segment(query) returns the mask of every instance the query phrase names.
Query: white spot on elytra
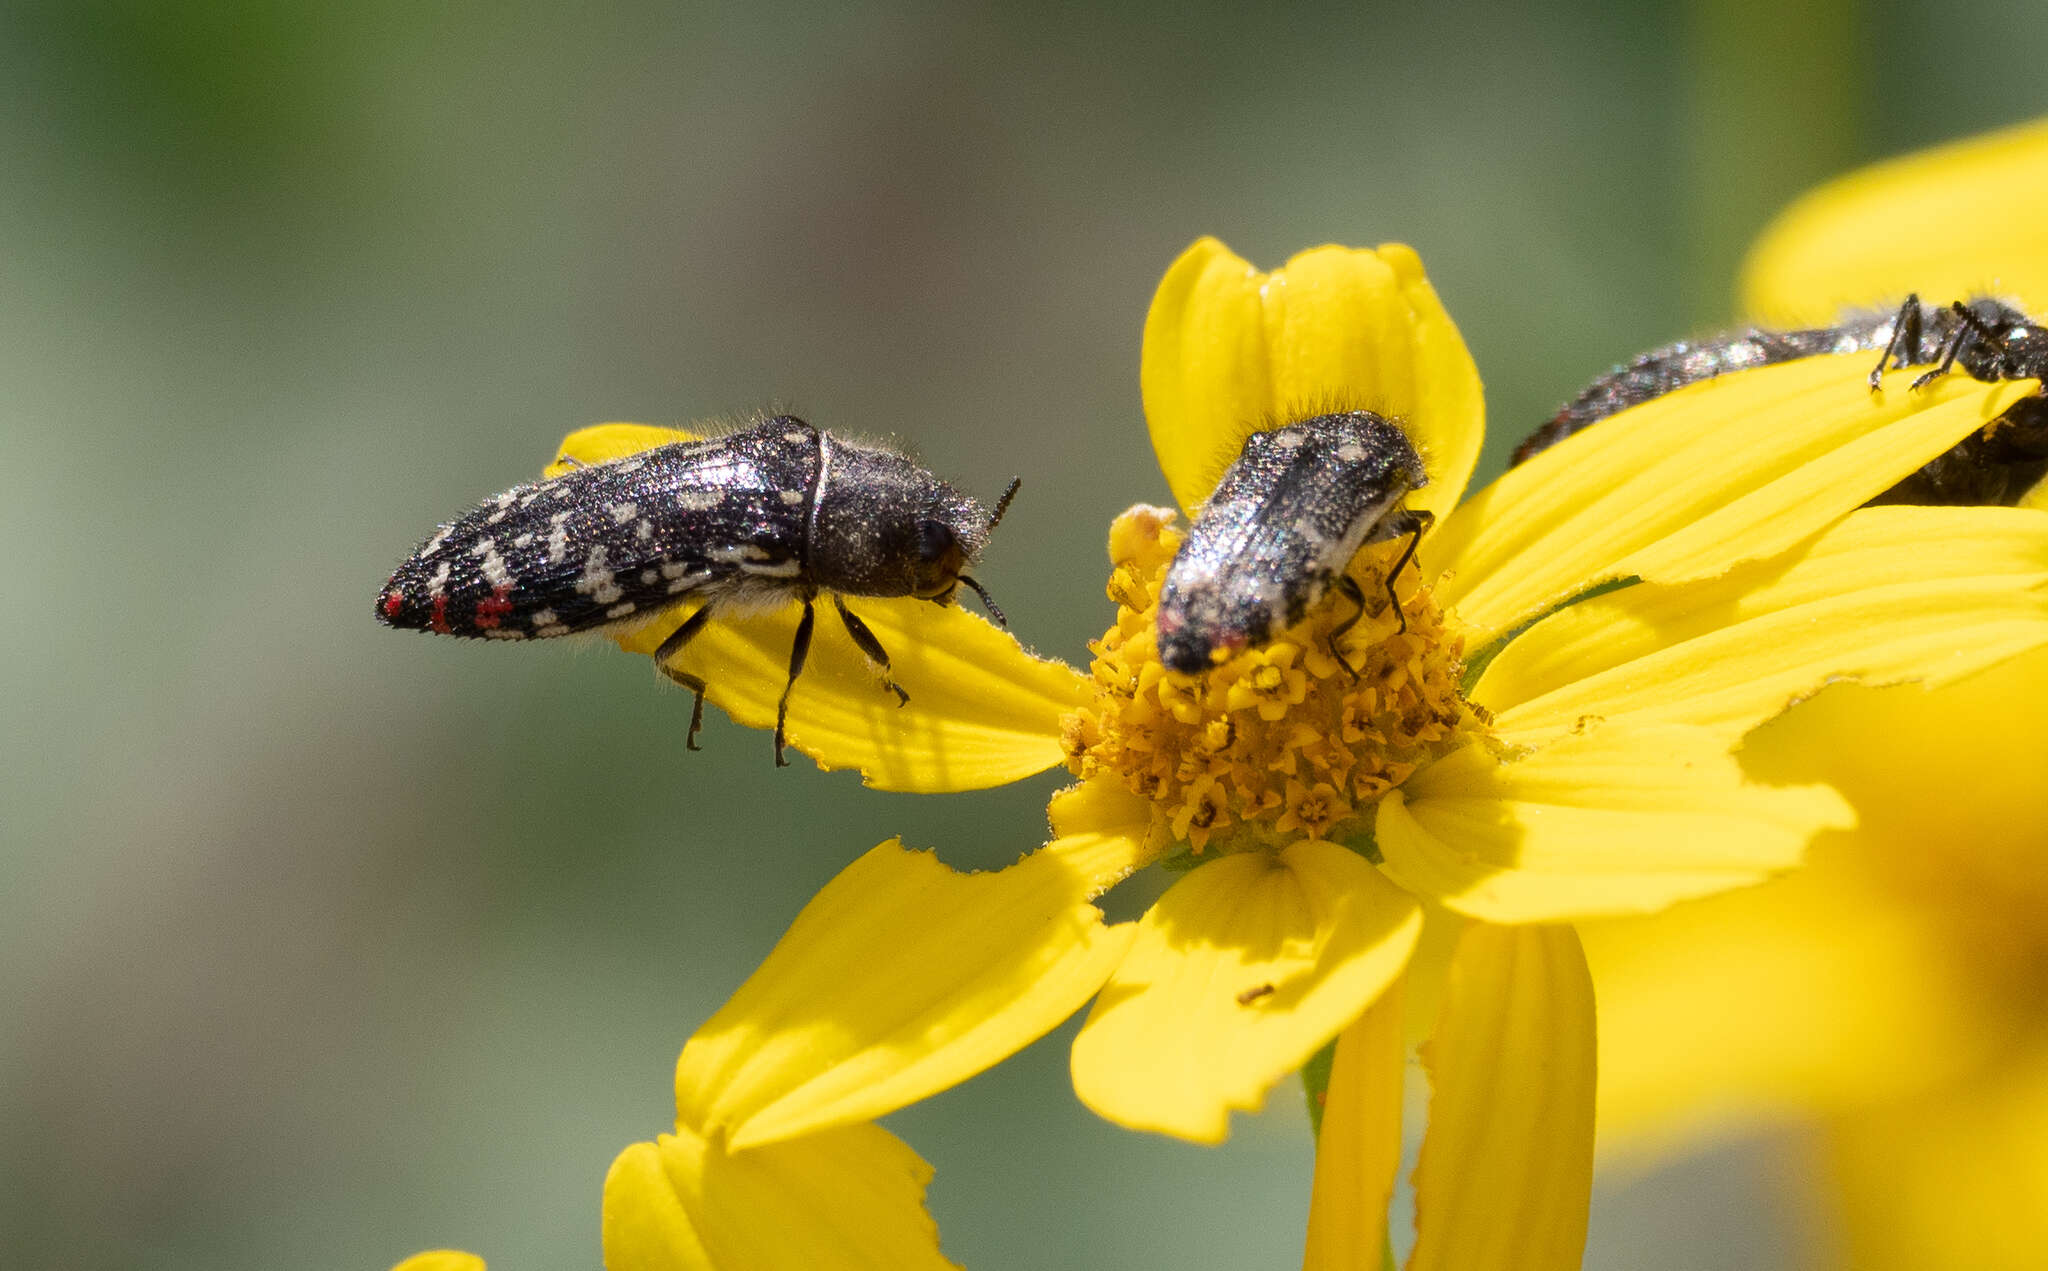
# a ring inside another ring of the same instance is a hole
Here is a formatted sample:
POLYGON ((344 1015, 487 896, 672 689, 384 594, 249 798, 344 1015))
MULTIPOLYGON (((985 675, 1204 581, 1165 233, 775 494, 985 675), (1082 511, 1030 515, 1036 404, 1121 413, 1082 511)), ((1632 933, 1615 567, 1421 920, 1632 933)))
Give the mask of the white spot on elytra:
POLYGON ((795 444, 801 444, 811 440, 805 432, 791 430, 783 433, 783 440, 795 444))
POLYGON ((651 584, 657 581, 659 577, 659 572, 653 568, 649 568, 642 571, 640 577, 640 581, 644 584, 651 584))
POLYGON ((658 565, 663 576, 672 579, 681 577, 691 572, 691 566, 685 563, 664 560, 658 565))
POLYGON ((502 558, 496 550, 496 539, 488 536, 470 549, 470 555, 482 557, 481 571, 494 588, 510 587, 514 581, 502 558))
POLYGON ((454 531, 454 525, 442 526, 421 551, 421 555, 430 555, 441 547, 454 531))
POLYGON ((1338 448, 1336 455, 1339 460, 1348 463, 1356 463, 1366 458, 1366 451, 1358 444, 1348 442, 1338 448))
POLYGON ((793 506, 801 504, 804 500, 805 496, 803 492, 798 490, 783 490, 779 492, 779 496, 786 505, 793 506))
POLYGON ((653 533, 653 523, 647 519, 641 519, 636 528, 636 536, 643 542, 650 540, 653 533))
POLYGON ((438 597, 442 595, 451 573, 451 566, 449 562, 443 561, 429 581, 428 587, 430 596, 438 597))
POLYGON ((550 515, 551 527, 548 542, 548 559, 550 563, 562 563, 567 557, 567 533, 565 523, 572 512, 566 510, 550 515))
POLYGON ((623 501, 609 505, 608 511, 615 524, 622 525, 639 515, 639 509, 637 503, 630 501, 623 501))
POLYGON ((718 507, 725 501, 725 496, 717 491, 684 490, 676 493, 673 500, 678 508, 688 511, 703 511, 718 507))
POLYGON ((542 492, 536 489, 521 497, 519 501, 519 505, 522 509, 527 507, 540 498, 542 492))
POLYGON ((531 545, 534 537, 531 532, 525 532, 517 536, 513 541, 513 545, 517 548, 525 548, 531 545))
POLYGON ((638 606, 633 602, 624 602, 606 609, 607 618, 615 619, 626 616, 634 612, 638 606))
POLYGON ((756 544, 744 544, 734 547, 712 549, 707 553, 712 560, 724 563, 734 563, 745 565, 769 561, 771 558, 768 552, 756 544))
POLYGON ((537 628, 542 628, 557 625, 558 617, 551 608, 535 612, 531 617, 532 624, 537 628))
POLYGON ((741 561, 740 566, 743 571, 751 575, 773 577, 795 577, 800 571, 800 562, 793 558, 778 562, 768 563, 753 561, 741 561))
POLYGON ((517 629, 500 627, 486 630, 484 634, 489 638, 518 640, 527 638, 527 633, 517 629))
POLYGON ((575 585, 577 591, 590 595, 597 603, 609 605, 619 600, 623 593, 615 582, 615 572, 606 566, 607 548, 601 544, 592 548, 584 564, 581 576, 575 585))
POLYGON ((534 634, 539 637, 553 637, 568 634, 570 629, 564 624, 553 624, 538 629, 534 634))

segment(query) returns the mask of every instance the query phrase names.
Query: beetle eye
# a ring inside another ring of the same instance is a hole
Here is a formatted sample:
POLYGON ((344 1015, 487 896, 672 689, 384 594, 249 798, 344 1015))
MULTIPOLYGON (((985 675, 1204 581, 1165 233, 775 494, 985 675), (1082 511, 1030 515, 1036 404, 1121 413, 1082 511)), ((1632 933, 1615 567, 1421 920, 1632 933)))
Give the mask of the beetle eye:
POLYGON ((948 524, 937 520, 925 519, 918 523, 919 542, 918 549, 921 559, 928 563, 937 563, 946 557, 955 547, 955 535, 948 524))

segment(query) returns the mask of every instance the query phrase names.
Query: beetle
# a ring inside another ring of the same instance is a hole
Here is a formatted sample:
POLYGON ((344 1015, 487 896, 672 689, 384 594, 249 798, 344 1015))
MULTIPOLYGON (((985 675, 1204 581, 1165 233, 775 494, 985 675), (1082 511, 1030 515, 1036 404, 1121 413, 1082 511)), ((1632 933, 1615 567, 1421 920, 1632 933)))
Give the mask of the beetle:
POLYGON ((440 527, 391 576, 376 603, 376 617, 387 625, 467 637, 519 640, 628 629, 695 602, 698 608, 658 646, 653 659, 663 674, 695 694, 686 747, 697 750, 707 682, 671 663, 716 615, 801 604, 774 735, 775 763, 783 767, 790 693, 808 658, 817 597, 828 592, 848 634, 902 705, 909 696, 891 677, 889 656, 868 626, 848 608, 844 597, 916 597, 947 606, 962 584, 977 594, 997 625, 1006 625, 1000 609, 966 569, 977 560, 1021 483, 1014 479, 991 513, 902 454, 847 440, 789 415, 778 415, 726 434, 669 444, 514 487, 440 527))
MULTIPOLYGON (((1253 433, 1196 516, 1164 578, 1156 614, 1161 662, 1176 672, 1203 672, 1221 657, 1268 642, 1280 629, 1298 622, 1332 589, 1350 599, 1359 609, 1331 632, 1331 645, 1365 613, 1364 594, 1345 570, 1360 547, 1408 534, 1411 540, 1386 580, 1387 593, 1407 630, 1393 583, 1434 518, 1428 511, 1405 509, 1403 499, 1429 482, 1421 458, 1406 434, 1389 418, 1363 410, 1328 414, 1253 433)), ((1338 652, 1337 659, 1355 677, 1356 671, 1338 652)))
MULTIPOLYGON (((1958 366, 1974 378, 1988 382, 2048 375, 2048 331, 2008 302, 1985 297, 1935 307, 1910 294, 1898 308, 1852 311, 1833 326, 1785 331, 1744 328, 1693 341, 1680 341, 1651 350, 1594 381, 1516 447, 1511 467, 1602 419, 1685 386, 1730 372, 1825 354, 1883 350, 1869 381, 1874 392, 1889 368, 1934 364, 1910 385, 1916 390, 1958 366)), ((2022 402, 1875 498, 1872 504, 1959 505, 2010 505, 2048 474, 2048 402, 2037 395, 2022 402)))

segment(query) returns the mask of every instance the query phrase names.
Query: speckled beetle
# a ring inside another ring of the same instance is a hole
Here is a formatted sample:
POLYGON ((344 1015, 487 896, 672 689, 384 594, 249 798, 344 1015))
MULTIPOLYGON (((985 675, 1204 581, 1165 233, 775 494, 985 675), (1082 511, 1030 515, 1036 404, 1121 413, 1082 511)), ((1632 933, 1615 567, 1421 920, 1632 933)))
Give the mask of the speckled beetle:
MULTIPOLYGON (((1688 385, 1734 371, 1826 354, 1884 350, 1869 379, 1876 391, 1887 368, 1935 364, 1911 383, 1916 390, 1959 365, 1970 376, 1988 382, 2048 375, 2048 331, 2011 305, 1989 297, 1933 307, 1910 295, 1898 308, 1850 312, 1835 326, 1786 331, 1745 328, 1694 341, 1679 341, 1647 352, 1596 380, 1517 446, 1511 467, 1611 415, 1688 385)), ((1995 505, 2015 503, 2048 472, 2048 403, 2037 396, 2021 402, 1870 502, 1919 505, 1995 505)))
POLYGON ((1402 507, 1405 496, 1428 483, 1422 462, 1411 441, 1392 421, 1366 410, 1325 415, 1253 434, 1198 513, 1163 581, 1156 618, 1160 658, 1173 671, 1203 672, 1221 657, 1268 642, 1279 630, 1300 620, 1332 588, 1359 607, 1332 635, 1333 644, 1364 613, 1364 596, 1346 569, 1361 546, 1410 534, 1408 547, 1387 577, 1387 591, 1406 631, 1393 581, 1410 559, 1432 515, 1402 507))
POLYGON ((900 454, 836 437, 792 416, 778 416, 724 435, 670 444, 513 488, 439 528, 392 576, 377 601, 376 616, 387 625, 461 636, 519 640, 628 627, 692 602, 699 605, 653 654, 658 669, 695 695, 686 746, 697 750, 706 683, 670 664, 685 644, 721 612, 802 604, 774 734, 776 764, 784 767, 789 696, 809 652, 816 596, 828 592, 848 633, 902 704, 909 696, 891 679, 888 654, 842 597, 915 597, 949 605, 962 583, 975 592, 1000 626, 1005 619, 980 584, 963 571, 978 558, 1020 484, 1013 480, 992 513, 900 454))

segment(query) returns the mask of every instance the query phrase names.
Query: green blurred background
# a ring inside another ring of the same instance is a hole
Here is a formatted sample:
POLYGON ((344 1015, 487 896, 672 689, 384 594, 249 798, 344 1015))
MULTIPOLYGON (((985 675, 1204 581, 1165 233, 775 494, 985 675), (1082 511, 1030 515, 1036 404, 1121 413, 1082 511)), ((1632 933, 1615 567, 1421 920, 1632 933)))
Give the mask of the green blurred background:
MULTIPOLYGON (((439 519, 534 472, 566 430, 606 418, 676 422, 779 402, 832 427, 911 438, 938 471, 985 495, 1025 478, 984 575, 1028 642, 1073 660, 1104 623, 1102 537, 1116 510, 1167 495, 1145 445, 1135 380, 1141 318, 1159 272, 1193 236, 1213 231, 1264 265, 1322 240, 1416 244, 1480 362, 1498 432, 1489 460, 1610 361, 1729 314, 1731 276, 1746 239, 1785 198, 1848 164, 2048 109, 2048 8, 2024 1, 1669 4, 1564 0, 1538 6, 1376 4, 1320 13, 1219 4, 976 10, 954 6, 61 5, 9 8, 0 22, 0 509, 5 631, 0 932, 0 1263, 12 1268, 379 1268, 420 1247, 471 1247, 501 1269, 595 1265, 598 1184, 616 1150, 667 1125, 674 1053, 841 864, 894 833, 963 867, 1001 865, 1040 840, 1049 777, 987 794, 921 799, 864 792, 852 776, 771 770, 767 738, 713 719, 702 755, 683 752, 687 699, 617 652, 434 641, 378 628, 370 604, 387 571, 439 519)), ((938 1169, 930 1200, 951 1256, 975 1268, 1284 1266, 1298 1263, 1311 1145, 1291 1089, 1215 1151, 1112 1130, 1077 1105, 1063 1075, 1067 1028, 1009 1065, 890 1121, 938 1169)), ((1798 1267, 1829 1231, 1776 1190, 1801 1145, 1777 1137, 1600 1186, 1588 1262, 1596 1268, 1798 1267)))

